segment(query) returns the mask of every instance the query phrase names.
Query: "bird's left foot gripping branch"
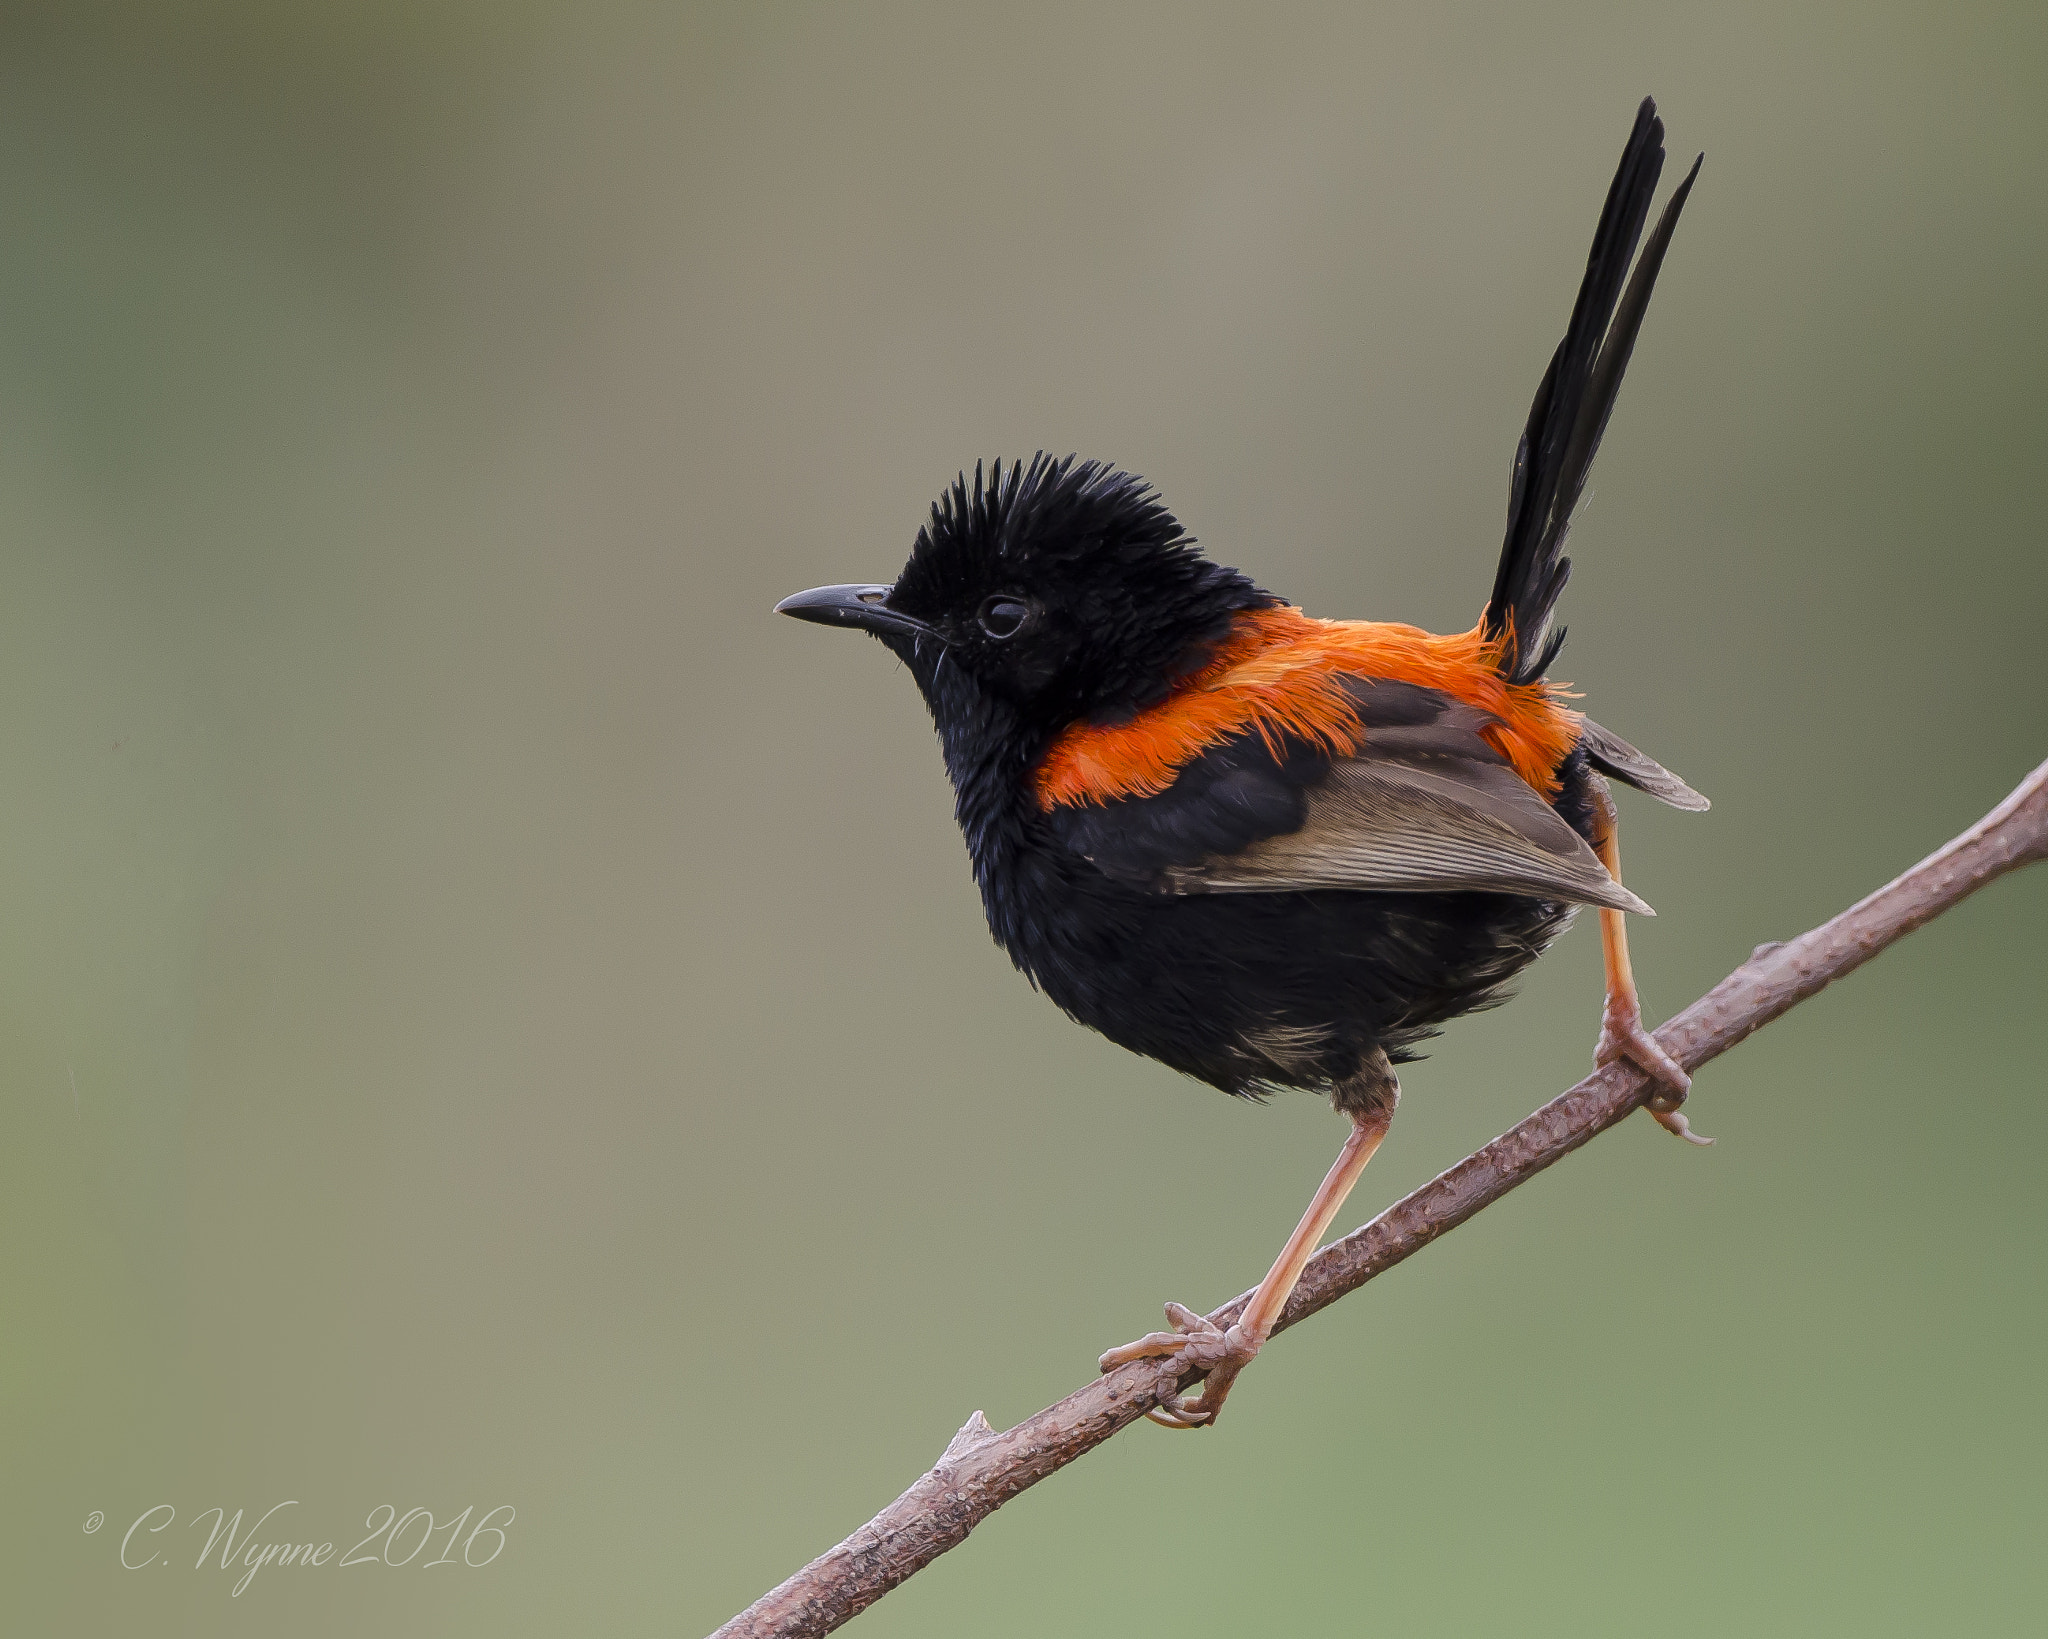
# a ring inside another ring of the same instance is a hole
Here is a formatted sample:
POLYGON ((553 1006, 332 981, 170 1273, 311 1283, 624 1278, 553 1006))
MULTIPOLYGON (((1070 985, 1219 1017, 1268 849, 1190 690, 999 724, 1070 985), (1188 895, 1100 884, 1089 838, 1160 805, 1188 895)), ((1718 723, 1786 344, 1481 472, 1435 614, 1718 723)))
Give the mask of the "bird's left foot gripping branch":
POLYGON ((1598 908, 1607 976, 1597 1062, 1627 1058, 1661 1083, 1651 1111, 1682 1137, 1688 1077, 1643 1026, 1623 918, 1651 908, 1622 884, 1610 778, 1685 810, 1707 801, 1651 758, 1568 706, 1548 674, 1564 639, 1551 617, 1571 568, 1563 544, 1698 162, 1641 241, 1664 159, 1663 125, 1646 99, 1605 202, 1570 323, 1539 386, 1513 466, 1507 529, 1491 596, 1472 630, 1443 636, 1395 623, 1313 619, 1237 571, 1209 562, 1143 479, 1096 462, 1044 457, 961 476, 935 505, 895 583, 825 586, 784 600, 781 613, 871 632, 906 663, 933 716, 991 932, 1066 1013, 1124 1046, 1237 1096, 1295 1087, 1325 1094, 1351 1125, 1337 1160, 1239 1321, 1225 1330, 1172 1303, 1172 1327, 1105 1354, 1102 1367, 1159 1360, 1157 1421, 1184 1428, 1212 1425, 1237 1375, 1271 1334, 1302 1271, 1388 1129, 1399 1092, 1397 1069, 1448 1020, 1494 1001, 1585 904, 1598 908), (1198 1397, 1175 1392, 1191 1373, 1207 1374, 1198 1397))

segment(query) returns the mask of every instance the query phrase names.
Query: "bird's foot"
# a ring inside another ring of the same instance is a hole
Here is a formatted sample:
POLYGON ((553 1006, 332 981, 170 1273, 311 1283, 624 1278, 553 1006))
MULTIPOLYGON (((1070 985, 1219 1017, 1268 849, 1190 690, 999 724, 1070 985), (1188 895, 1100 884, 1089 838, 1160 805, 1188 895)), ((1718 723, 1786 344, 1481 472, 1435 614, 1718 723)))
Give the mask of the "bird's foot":
POLYGON ((1265 1339, 1250 1337, 1239 1324, 1223 1329, 1178 1303, 1168 1302, 1164 1309, 1175 1330, 1153 1333, 1101 1355, 1099 1364, 1103 1373, 1144 1358, 1161 1361, 1157 1405, 1145 1414, 1154 1421, 1171 1428, 1197 1428, 1212 1425, 1237 1375, 1257 1354, 1265 1339), (1201 1393, 1189 1399, 1178 1392, 1178 1380, 1193 1368, 1207 1372, 1201 1393))
POLYGON ((1691 1077, 1643 1025, 1639 1006, 1626 1006, 1610 998, 1603 1012, 1602 1027, 1595 1054, 1596 1067, 1626 1061, 1640 1069, 1660 1085, 1645 1106, 1656 1121, 1672 1133, 1695 1145, 1711 1145, 1713 1140, 1693 1132, 1681 1107, 1690 1091, 1691 1077))

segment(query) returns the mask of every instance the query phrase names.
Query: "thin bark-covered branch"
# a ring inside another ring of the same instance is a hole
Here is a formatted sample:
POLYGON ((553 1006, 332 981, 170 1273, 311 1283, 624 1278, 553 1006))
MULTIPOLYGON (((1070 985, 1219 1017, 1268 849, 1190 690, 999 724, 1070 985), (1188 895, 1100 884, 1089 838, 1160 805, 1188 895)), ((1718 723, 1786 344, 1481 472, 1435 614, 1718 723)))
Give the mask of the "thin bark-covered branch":
MULTIPOLYGON (((1176 1383, 1153 1361, 1138 1361, 1104 1375, 1006 1432, 996 1433, 977 1410, 931 1469, 867 1524, 721 1627, 711 1639, 802 1639, 831 1632, 953 1546, 1003 1503, 1136 1421, 1165 1394, 1190 1386, 1195 1373, 1176 1383)), ((1704 1064, 2000 875, 2048 856, 2048 762, 2042 763, 1996 810, 1902 876, 1819 927, 1785 943, 1760 946, 1742 966, 1656 1032, 1657 1039, 1688 1071, 1704 1064)), ((1631 1066, 1614 1065, 1598 1071, 1351 1234, 1323 1249, 1308 1266, 1275 1331, 1298 1323, 1403 1260, 1640 1107, 1653 1087, 1631 1066)), ((1247 1292, 1210 1314, 1219 1327, 1233 1323, 1250 1298, 1247 1292)))

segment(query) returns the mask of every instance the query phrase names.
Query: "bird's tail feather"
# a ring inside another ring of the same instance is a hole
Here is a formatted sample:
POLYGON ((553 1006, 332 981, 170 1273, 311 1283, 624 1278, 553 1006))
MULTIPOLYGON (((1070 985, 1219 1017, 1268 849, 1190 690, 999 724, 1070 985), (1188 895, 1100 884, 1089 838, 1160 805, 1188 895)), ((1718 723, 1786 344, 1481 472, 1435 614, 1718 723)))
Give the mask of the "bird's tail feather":
POLYGON ((1549 631, 1550 615, 1569 577, 1570 561, 1562 552, 1572 515, 1605 428, 1668 245, 1701 163, 1698 159, 1672 196, 1624 289, 1623 285, 1664 163, 1663 128, 1652 99, 1645 98, 1607 198, 1569 325, 1540 384, 1514 461, 1505 543, 1483 623, 1488 636, 1511 636, 1504 664, 1512 681, 1526 683, 1542 678, 1562 645, 1564 630, 1549 631))

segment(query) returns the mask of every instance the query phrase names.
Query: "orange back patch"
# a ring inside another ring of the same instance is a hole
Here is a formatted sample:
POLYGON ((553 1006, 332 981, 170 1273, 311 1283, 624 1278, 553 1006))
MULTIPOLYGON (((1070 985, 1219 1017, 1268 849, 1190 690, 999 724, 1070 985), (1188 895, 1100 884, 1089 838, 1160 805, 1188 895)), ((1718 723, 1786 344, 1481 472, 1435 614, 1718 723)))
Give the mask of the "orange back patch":
POLYGON ((1076 724, 1055 741, 1033 776, 1041 807, 1157 794, 1171 784, 1181 767, 1204 751, 1245 730, 1257 731, 1278 756, 1284 739, 1295 738, 1338 756, 1357 750, 1365 733, 1342 679, 1351 674, 1434 688, 1499 719, 1481 731, 1524 780, 1548 798, 1557 788, 1556 770, 1578 740, 1578 714, 1561 705, 1549 684, 1510 686, 1498 670, 1504 642, 1485 638, 1480 629, 1445 637, 1402 624, 1317 619, 1286 607, 1246 613, 1212 660, 1168 699, 1125 723, 1107 728, 1076 724))

